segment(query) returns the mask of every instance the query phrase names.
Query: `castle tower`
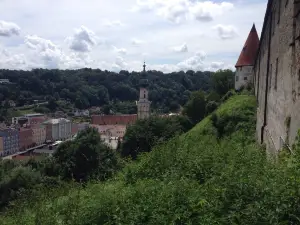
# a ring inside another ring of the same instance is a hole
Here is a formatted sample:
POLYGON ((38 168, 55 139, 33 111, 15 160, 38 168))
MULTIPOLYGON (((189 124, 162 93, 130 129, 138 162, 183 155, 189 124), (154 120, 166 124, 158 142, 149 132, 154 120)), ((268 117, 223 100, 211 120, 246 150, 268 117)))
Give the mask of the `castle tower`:
MULTIPOLYGON (((138 112, 138 119, 142 119, 149 118, 150 114, 150 106, 151 102, 148 99, 148 91, 147 86, 148 88, 148 83, 146 79, 142 79, 140 82, 140 90, 139 101, 137 102, 138 112)), ((143 67, 143 72, 142 76, 145 77, 146 71, 146 66, 145 61, 143 67)))
POLYGON ((253 26, 248 36, 248 37, 237 62, 235 66, 236 67, 235 84, 235 89, 238 90, 244 86, 248 85, 249 83, 253 83, 254 75, 253 77, 254 73, 253 69, 257 52, 259 47, 259 39, 254 23, 253 26))

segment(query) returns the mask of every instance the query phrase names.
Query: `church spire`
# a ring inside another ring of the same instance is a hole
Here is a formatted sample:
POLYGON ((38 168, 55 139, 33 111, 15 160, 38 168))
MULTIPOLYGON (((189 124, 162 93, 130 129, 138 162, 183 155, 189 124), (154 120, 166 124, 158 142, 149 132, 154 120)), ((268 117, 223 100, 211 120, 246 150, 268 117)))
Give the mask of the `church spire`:
POLYGON ((146 65, 144 60, 143 68, 143 72, 146 72, 146 65))

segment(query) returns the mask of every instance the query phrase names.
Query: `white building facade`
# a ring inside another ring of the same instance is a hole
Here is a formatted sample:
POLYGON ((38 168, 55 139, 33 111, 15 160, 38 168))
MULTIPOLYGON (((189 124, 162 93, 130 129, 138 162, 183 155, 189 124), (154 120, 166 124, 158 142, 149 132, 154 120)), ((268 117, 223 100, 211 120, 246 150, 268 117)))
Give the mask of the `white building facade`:
POLYGON ((253 76, 254 72, 253 70, 253 66, 241 66, 236 68, 235 81, 235 89, 238 90, 242 88, 242 87, 246 87, 248 84, 253 83, 253 76))
POLYGON ((61 119, 51 119, 49 120, 44 123, 48 128, 47 130, 46 128, 46 132, 48 132, 47 136, 51 138, 52 141, 63 140, 65 140, 71 137, 72 133, 72 128, 71 121, 64 118, 59 118, 61 119))

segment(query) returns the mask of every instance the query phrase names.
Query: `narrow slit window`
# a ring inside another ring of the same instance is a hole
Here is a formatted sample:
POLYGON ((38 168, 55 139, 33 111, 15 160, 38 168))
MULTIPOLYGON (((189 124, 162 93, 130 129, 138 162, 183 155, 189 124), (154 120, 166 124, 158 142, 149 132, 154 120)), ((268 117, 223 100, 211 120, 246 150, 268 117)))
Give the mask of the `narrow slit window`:
POLYGON ((277 86, 278 76, 278 57, 276 60, 276 66, 275 70, 276 68, 275 72, 275 76, 274 89, 277 90, 277 86))
POLYGON ((270 91, 272 80, 272 64, 270 65, 269 78, 269 89, 270 91))
POLYGON ((278 0, 278 11, 277 24, 281 23, 280 22, 281 10, 281 0, 278 0))

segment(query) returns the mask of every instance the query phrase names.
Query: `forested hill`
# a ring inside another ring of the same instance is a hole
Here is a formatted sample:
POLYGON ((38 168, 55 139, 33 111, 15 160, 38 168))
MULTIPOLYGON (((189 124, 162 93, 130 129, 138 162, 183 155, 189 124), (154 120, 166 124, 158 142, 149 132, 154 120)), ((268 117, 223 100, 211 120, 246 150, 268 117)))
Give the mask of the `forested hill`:
MULTIPOLYGON (((55 70, 35 69, 31 71, 0 70, 0 79, 8 79, 15 84, 11 85, 0 85, 0 101, 7 100, 13 100, 17 103, 17 107, 26 104, 30 104, 35 100, 48 100, 52 98, 69 100, 70 102, 75 103, 75 107, 82 109, 92 106, 106 105, 110 102, 126 101, 134 103, 138 96, 138 92, 140 77, 140 73, 136 72, 120 71, 119 73, 86 68, 77 70, 55 70)), ((191 91, 199 90, 208 91, 212 88, 212 80, 213 72, 196 72, 192 71, 182 72, 184 71, 165 74, 158 71, 148 71, 145 77, 149 80, 150 99, 152 102, 152 107, 164 111, 168 111, 186 103, 191 91)), ((225 71, 233 75, 232 71, 225 71)))

